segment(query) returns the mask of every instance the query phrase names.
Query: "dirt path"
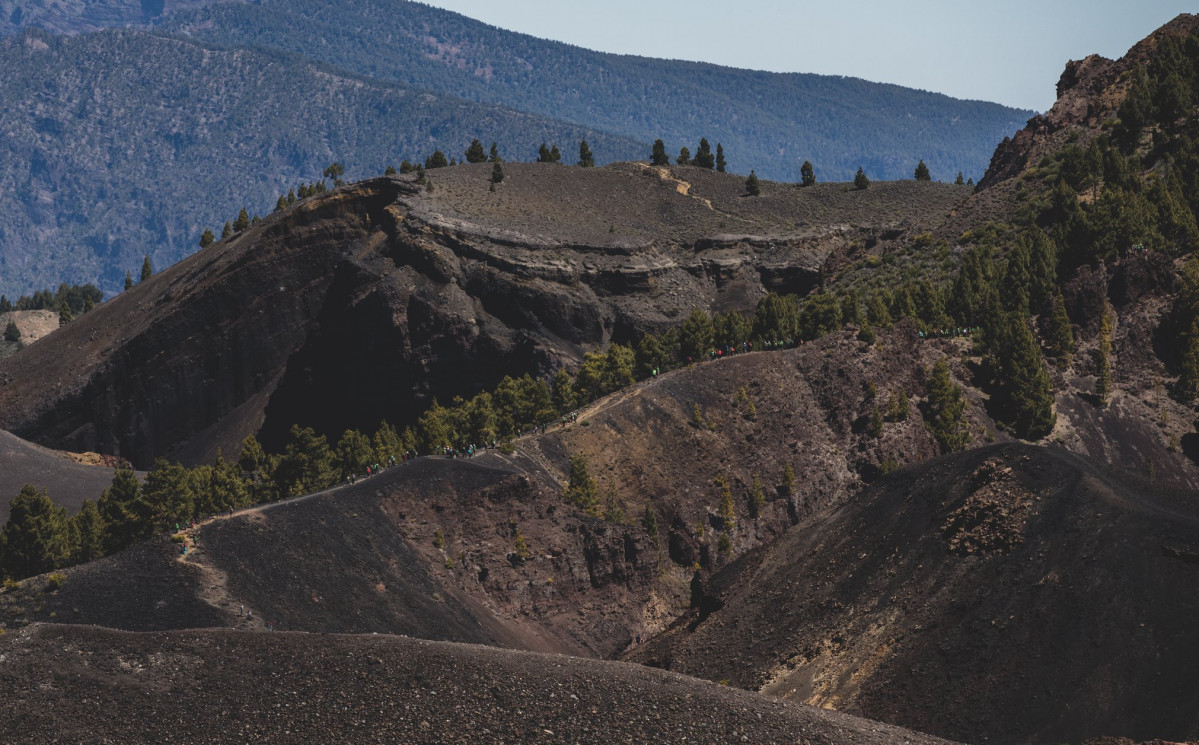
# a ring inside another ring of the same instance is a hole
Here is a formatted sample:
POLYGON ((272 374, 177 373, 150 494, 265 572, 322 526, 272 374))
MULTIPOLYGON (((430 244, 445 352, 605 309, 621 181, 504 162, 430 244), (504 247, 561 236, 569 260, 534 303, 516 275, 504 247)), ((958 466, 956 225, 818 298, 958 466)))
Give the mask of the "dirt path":
POLYGON ((269 619, 265 619, 230 591, 227 574, 211 562, 200 538, 200 532, 203 527, 219 520, 227 520, 237 517, 259 518, 272 509, 335 493, 345 488, 350 484, 341 484, 323 490, 274 502, 260 504, 201 520, 180 530, 175 534, 183 537, 182 547, 176 561, 197 571, 200 579, 200 599, 235 620, 230 627, 247 630, 267 630, 269 619))
POLYGON ((702 204, 711 211, 726 215, 729 214, 718 210, 714 207, 709 199, 691 194, 692 184, 674 176, 668 167, 658 166, 652 166, 645 164, 639 164, 644 170, 648 170, 656 174, 659 179, 665 182, 672 182, 675 186, 677 192, 682 195, 690 198, 702 204))

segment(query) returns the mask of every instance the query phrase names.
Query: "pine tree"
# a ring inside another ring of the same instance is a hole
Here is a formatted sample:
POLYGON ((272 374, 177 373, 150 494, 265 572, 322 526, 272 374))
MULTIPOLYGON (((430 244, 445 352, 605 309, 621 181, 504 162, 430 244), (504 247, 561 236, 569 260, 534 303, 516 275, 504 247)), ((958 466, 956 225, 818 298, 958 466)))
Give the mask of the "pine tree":
POLYGON ((785 465, 782 480, 782 495, 789 498, 795 494, 795 487, 796 481, 794 471, 789 463, 785 465))
POLYGON ((392 177, 398 175, 395 167, 389 164, 384 171, 384 176, 388 177, 392 177))
POLYGON ((954 184, 957 185, 964 185, 964 180, 963 173, 959 171, 955 179, 954 184))
POLYGON ((287 445, 274 470, 273 477, 277 493, 281 496, 295 496, 328 487, 338 480, 333 454, 324 435, 319 435, 312 428, 293 425, 291 429, 291 440, 287 445))
POLYGON ((70 560, 73 565, 93 561, 104 556, 104 523, 95 502, 85 498, 78 513, 70 519, 71 531, 75 541, 72 551, 70 560))
POLYGON ((556 144, 551 147, 550 154, 550 162, 556 163, 560 163, 562 156, 560 150, 556 144))
POLYGON ((996 391, 992 399, 996 412, 996 417, 1018 437, 1030 440, 1040 439, 1052 431, 1056 421, 1052 386, 1039 349, 1025 316, 1018 312, 996 311, 984 328, 984 338, 987 354, 984 362, 996 384, 996 391))
POLYGON ((367 468, 378 460, 385 460, 385 458, 379 458, 369 438, 357 430, 349 429, 344 432, 337 444, 335 450, 335 467, 338 471, 342 479, 365 474, 367 468))
POLYGON ((221 236, 221 240, 226 239, 233 235, 234 231, 231 222, 227 220, 224 225, 221 236))
POLYGON ((487 155, 481 142, 477 139, 473 139, 465 153, 466 159, 468 163, 480 163, 486 161, 487 155))
POLYGON ((871 293, 866 303, 866 313, 867 321, 870 325, 884 329, 889 329, 893 321, 891 313, 891 304, 889 294, 885 289, 877 289, 871 293))
POLYGON ((560 416, 576 409, 576 400, 571 374, 565 369, 561 369, 554 375, 551 398, 553 404, 560 416))
POLYGON ((147 474, 145 482, 141 489, 141 499, 150 505, 153 511, 152 525, 155 530, 169 530, 172 526, 185 522, 194 515, 196 498, 191 488, 191 481, 187 470, 177 463, 170 463, 160 458, 155 460, 152 468, 147 474))
POLYGON ((1064 299, 1059 290, 1053 297, 1051 308, 1045 323, 1045 337, 1049 354, 1055 358, 1058 369, 1066 370, 1070 365, 1075 348, 1075 341, 1070 320, 1066 311, 1064 299))
POLYGON ((250 225, 250 218, 244 206, 239 212, 237 217, 232 226, 235 233, 240 233, 247 229, 250 225))
POLYGON ((928 385, 928 401, 925 413, 925 424, 945 453, 959 452, 965 448, 969 438, 968 425, 964 418, 967 403, 961 389, 950 380, 947 361, 943 358, 935 362, 928 385))
POLYGON ((722 144, 718 142, 716 153, 716 161, 715 159, 716 172, 725 173, 727 169, 727 163, 722 144))
POLYGON ((382 463, 387 462, 391 457, 400 458, 407 449, 402 441, 395 428, 384 419, 379 425, 373 438, 373 445, 376 461, 382 463))
POLYGON ((750 504, 753 511, 753 516, 758 517, 766 502, 764 488, 758 474, 754 473, 752 479, 750 504))
POLYGON ((9 518, 0 534, 0 573, 16 579, 22 579, 47 572, 65 565, 69 558, 71 548, 65 508, 56 507, 44 491, 40 492, 27 483, 11 501, 9 518))
POLYGON ((127 271, 125 277, 124 284, 124 288, 126 291, 132 288, 134 284, 132 279, 131 272, 127 271))
POLYGON ((280 212, 285 210, 287 206, 286 197, 285 195, 280 195, 277 200, 275 207, 275 212, 280 212))
POLYGON ((881 412, 876 402, 873 406, 869 420, 867 430, 871 437, 876 438, 882 436, 884 420, 881 412))
POLYGON ((714 326, 711 318, 705 310, 695 308, 680 329, 680 346, 682 355, 697 361, 703 359, 712 348, 714 336, 714 326))
POLYGON ((499 163, 503 161, 499 154, 498 148, 498 144, 494 142, 490 145, 489 161, 493 163, 499 163))
POLYGON ((196 499, 196 513, 215 513, 234 508, 247 506, 254 502, 247 484, 239 475, 237 466, 226 462, 219 448, 214 465, 193 469, 191 473, 191 487, 196 499))
POLYGON ((579 148, 579 160, 577 165, 581 167, 588 168, 596 166, 594 156, 586 141, 587 140, 581 140, 579 148))
POLYGON ((1096 396, 1100 406, 1105 406, 1109 403, 1112 386, 1110 359, 1112 344, 1112 313, 1105 300, 1105 306, 1101 318, 1098 345, 1096 352, 1097 379, 1096 384, 1096 396))
POLYGON ((75 319, 68 302, 63 301, 60 305, 59 310, 59 318, 60 326, 66 325, 75 319))
POLYGON ((735 523, 735 508, 730 485, 727 478, 722 474, 718 474, 715 479, 715 484, 718 488, 720 492, 720 514, 725 530, 733 530, 735 523))
POLYGON ((772 292, 759 302, 755 312, 752 334, 754 338, 770 341, 780 341, 797 338, 799 334, 800 312, 796 297, 792 295, 782 296, 772 292))
POLYGON ((669 157, 666 151, 663 140, 657 139, 653 144, 650 161, 653 166, 664 166, 669 165, 669 157))
POLYGON ((594 480, 590 475, 585 457, 581 453, 571 457, 571 468, 568 486, 564 494, 565 499, 583 510, 588 516, 599 517, 602 511, 602 507, 598 488, 594 480))
POLYGON ((200 248, 205 248, 211 245, 215 242, 215 237, 210 229, 205 229, 200 238, 199 242, 200 248))
POLYGON ((503 182, 505 177, 504 171, 501 162, 497 160, 494 163, 490 180, 492 184, 498 184, 503 182))
POLYGON ((904 385, 892 391, 887 408, 887 419, 894 422, 904 421, 908 418, 910 411, 910 401, 908 393, 904 385))
POLYGON ((12 305, 5 295, 0 294, 0 313, 9 312, 13 310, 12 305))
POLYGON ((816 183, 816 179, 813 166, 810 161, 805 160, 802 165, 800 170, 801 174, 801 186, 805 187, 813 185, 816 183))
POLYGON ((1030 290, 1031 280, 1029 268, 1030 258, 1028 248, 1024 240, 1019 240, 1009 251, 1003 278, 1001 282, 1000 293, 1006 309, 1028 316, 1030 308, 1030 290))
POLYGON ((424 166, 427 169, 432 169, 448 167, 449 163, 445 154, 439 150, 435 150, 433 154, 427 157, 424 166))
POLYGON ((335 187, 339 187, 343 185, 342 177, 345 171, 343 164, 339 162, 333 162, 321 173, 324 177, 332 180, 335 187))
POLYGON ((915 180, 920 181, 931 181, 931 175, 928 168, 922 159, 921 159, 915 169, 914 174, 915 180))
POLYGON ((514 553, 518 559, 523 560, 530 558, 531 554, 528 545, 527 540, 518 527, 515 532, 514 543, 514 553))
POLYGON ((296 195, 294 189, 289 189, 288 193, 286 198, 288 206, 293 205, 297 200, 296 195))
POLYGON ((715 160, 711 150, 709 142, 705 138, 701 138, 695 157, 691 163, 695 166, 711 170, 715 168, 715 160))
POLYGON ((151 534, 153 513, 151 507, 145 501, 140 499, 140 486, 136 476, 128 466, 122 466, 116 470, 111 486, 103 492, 97 504, 105 526, 104 549, 106 554, 114 553, 151 534))
POLYGON ((751 170, 751 173, 747 179, 745 185, 746 190, 749 196, 758 197, 761 193, 760 183, 755 171, 751 170))
POLYGON ((869 186, 870 182, 866 175, 861 167, 859 167, 853 181, 854 188, 858 190, 866 190, 869 186))
POLYGON ((147 253, 144 259, 140 275, 140 282, 144 282, 153 276, 154 270, 150 258, 147 253))
POLYGON ((642 527, 650 538, 656 542, 659 534, 657 516, 651 505, 647 503, 642 519, 642 527))
POLYGON ((21 338, 21 332, 13 320, 9 320, 5 328, 4 337, 5 341, 13 343, 19 342, 21 338))
POLYGON ((539 146, 537 162, 544 163, 552 162, 551 153, 546 143, 544 142, 539 146))
POLYGON ((679 154, 676 159, 676 163, 679 165, 691 165, 691 154, 689 148, 685 147, 682 147, 679 154))

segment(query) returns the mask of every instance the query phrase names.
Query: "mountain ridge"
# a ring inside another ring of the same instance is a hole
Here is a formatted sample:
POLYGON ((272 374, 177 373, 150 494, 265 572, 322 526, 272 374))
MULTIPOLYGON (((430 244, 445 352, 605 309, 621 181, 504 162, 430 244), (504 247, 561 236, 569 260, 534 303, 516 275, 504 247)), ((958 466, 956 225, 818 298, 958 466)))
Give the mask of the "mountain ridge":
POLYGON ((278 195, 317 176, 332 161, 342 161, 350 174, 376 175, 405 158, 424 158, 436 145, 425 138, 435 129, 444 143, 457 142, 462 150, 477 136, 535 144, 548 139, 574 143, 586 138, 600 151, 629 158, 640 154, 647 146, 580 127, 498 107, 486 107, 393 83, 374 81, 282 54, 207 47, 195 41, 124 29, 61 38, 35 30, 0 40, 0 62, 10 72, 0 84, 0 95, 9 103, 0 114, 0 147, 13 154, 0 167, 0 243, 0 291, 14 298, 33 286, 49 286, 70 278, 97 283, 109 297, 120 289, 126 272, 138 269, 145 253, 160 267, 193 253, 204 228, 217 230, 241 208, 267 215, 278 195))

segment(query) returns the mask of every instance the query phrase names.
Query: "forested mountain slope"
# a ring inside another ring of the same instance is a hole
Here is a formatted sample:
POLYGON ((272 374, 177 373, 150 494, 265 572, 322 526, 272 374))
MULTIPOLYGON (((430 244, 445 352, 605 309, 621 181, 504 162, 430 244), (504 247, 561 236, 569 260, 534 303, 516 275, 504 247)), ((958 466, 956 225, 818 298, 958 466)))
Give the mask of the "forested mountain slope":
POLYGON ((0 101, 0 291, 10 297, 64 281, 97 283, 109 297, 120 289, 125 272, 140 268, 144 253, 162 268, 193 252, 204 228, 217 231, 243 207, 265 216, 280 193, 318 177, 334 160, 344 164, 347 178, 377 175, 404 159, 421 160, 439 146, 460 159, 474 136, 500 142, 503 155, 519 146, 534 149, 546 139, 575 147, 584 138, 608 158, 632 158, 646 151, 645 145, 564 122, 357 77, 295 58, 231 49, 220 50, 137 31, 110 31, 66 37, 34 31, 0 40, 0 101))
MULTIPOLYGON (((810 159, 822 180, 848 181, 860 165, 875 179, 911 178, 916 162, 923 157, 936 179, 951 181, 959 171, 978 179, 996 142, 1018 129, 1032 113, 985 102, 956 100, 943 95, 845 77, 761 72, 696 63, 606 54, 503 30, 444 10, 401 0, 353 0, 332 4, 311 0, 267 0, 259 3, 228 3, 172 13, 163 18, 160 28, 218 44, 263 46, 310 56, 362 74, 572 121, 647 143, 663 137, 673 156, 685 145, 694 153, 700 136, 724 144, 732 171, 745 174, 754 169, 765 178, 798 182, 801 163, 810 159)), ((513 157, 532 160, 536 146, 513 151, 513 157)), ((616 154, 600 151, 601 162, 616 159, 616 154)))

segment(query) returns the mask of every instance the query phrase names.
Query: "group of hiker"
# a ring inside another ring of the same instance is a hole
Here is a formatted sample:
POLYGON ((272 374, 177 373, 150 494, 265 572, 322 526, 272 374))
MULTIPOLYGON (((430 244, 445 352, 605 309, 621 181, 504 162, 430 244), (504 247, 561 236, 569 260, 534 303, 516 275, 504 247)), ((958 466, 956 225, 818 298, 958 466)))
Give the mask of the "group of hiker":
POLYGON ((922 339, 933 338, 969 337, 974 335, 978 331, 978 327, 966 327, 960 328, 937 329, 928 331, 917 331, 917 336, 922 339))

